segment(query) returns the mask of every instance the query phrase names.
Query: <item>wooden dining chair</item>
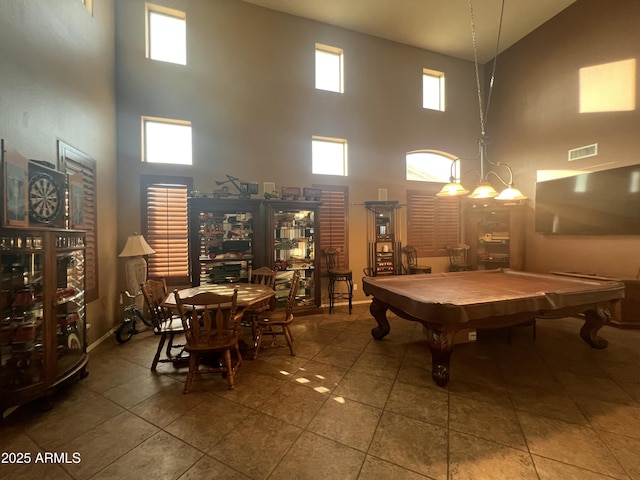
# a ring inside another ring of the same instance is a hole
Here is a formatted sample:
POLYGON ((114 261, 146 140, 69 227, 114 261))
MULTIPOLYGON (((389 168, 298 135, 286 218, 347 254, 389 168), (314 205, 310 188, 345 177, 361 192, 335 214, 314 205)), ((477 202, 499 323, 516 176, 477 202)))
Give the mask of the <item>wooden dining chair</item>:
MULTIPOLYGON (((263 285, 275 290, 276 271, 264 266, 255 270, 251 270, 249 277, 249 283, 257 285, 263 285)), ((244 311, 242 322, 243 326, 254 328, 257 315, 265 311, 275 309, 275 295, 269 302, 247 307, 244 311)), ((253 330, 253 335, 255 338, 255 330, 253 330)))
MULTIPOLYGON (((265 266, 252 270, 250 276, 250 283, 258 285, 263 285, 275 290, 275 284, 277 272, 265 266)), ((269 306, 269 309, 273 309, 275 306, 275 296, 269 306)))
POLYGON ((162 305, 167 295, 167 287, 165 279, 159 280, 148 280, 141 285, 141 290, 152 321, 154 334, 160 337, 157 349, 151 365, 151 370, 155 371, 158 363, 165 363, 170 362, 175 364, 176 360, 181 360, 184 348, 184 344, 174 344, 174 339, 176 335, 184 334, 184 330, 180 316, 175 314, 168 308, 162 305), (162 350, 166 343, 165 357, 161 358, 162 350), (174 355, 174 350, 179 351, 174 355))
POLYGON ((258 315, 255 321, 254 352, 254 359, 256 359, 261 349, 265 348, 284 347, 284 345, 277 343, 276 336, 284 336, 292 356, 295 355, 293 344, 293 337, 288 326, 292 323, 294 317, 293 312, 296 302, 296 297, 300 281, 300 274, 295 272, 292 279, 286 306, 284 310, 267 311, 258 315), (264 335, 272 337, 272 342, 268 345, 263 345, 263 339, 264 335))
POLYGON ((255 270, 251 270, 249 282, 253 284, 258 284, 268 286, 273 289, 275 285, 276 271, 269 268, 265 266, 263 266, 255 270))
POLYGON ((180 298, 178 290, 174 291, 177 308, 180 314, 185 332, 186 342, 185 350, 190 353, 189 362, 189 370, 183 391, 184 395, 189 392, 195 375, 209 373, 222 373, 227 379, 229 389, 234 388, 234 378, 238 368, 242 365, 242 357, 238 346, 240 323, 242 314, 237 312, 237 302, 238 292, 237 287, 232 295, 221 295, 211 292, 201 292, 189 297, 180 298), (223 360, 211 362, 214 366, 200 367, 203 356, 221 354, 223 360), (232 361, 232 351, 236 358, 232 361))

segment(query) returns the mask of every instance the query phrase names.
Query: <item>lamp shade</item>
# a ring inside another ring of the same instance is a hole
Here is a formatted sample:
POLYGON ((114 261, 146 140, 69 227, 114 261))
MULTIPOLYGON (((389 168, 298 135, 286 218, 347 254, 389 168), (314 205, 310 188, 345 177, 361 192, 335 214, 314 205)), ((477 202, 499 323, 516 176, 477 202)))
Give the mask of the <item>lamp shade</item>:
POLYGON ((522 194, 519 190, 513 187, 508 187, 501 192, 496 198, 496 200, 523 200, 527 198, 526 196, 522 194))
POLYGON ((490 184, 486 183, 481 183, 483 184, 478 185, 474 191, 469 195, 469 198, 483 199, 497 197, 498 193, 490 184))
POLYGON ((455 182, 451 182, 443 186, 440 192, 437 193, 436 196, 458 196, 466 194, 470 192, 463 186, 459 183, 455 182))
POLYGON ((119 255, 119 257, 132 257, 146 255, 155 253, 155 250, 152 249, 141 234, 135 234, 128 237, 127 241, 123 249, 119 255))

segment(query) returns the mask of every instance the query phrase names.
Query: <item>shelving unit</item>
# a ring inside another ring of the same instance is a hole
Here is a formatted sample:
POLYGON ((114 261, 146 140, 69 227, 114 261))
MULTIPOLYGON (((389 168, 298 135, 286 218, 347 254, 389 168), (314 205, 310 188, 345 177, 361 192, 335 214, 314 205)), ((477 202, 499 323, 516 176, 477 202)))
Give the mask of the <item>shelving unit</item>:
POLYGON ((85 377, 88 358, 86 351, 85 275, 84 252, 85 238, 83 232, 57 229, 0 229, 0 262, 2 269, 0 280, 0 364, 0 411, 50 394, 57 385, 69 379, 85 377))
POLYGON ((371 201, 365 203, 368 213, 368 271, 375 276, 399 274, 397 270, 401 264, 401 243, 397 237, 399 231, 397 209, 399 206, 397 201, 371 201))
POLYGON ((524 267, 524 219, 523 204, 505 206, 488 202, 480 204, 470 203, 465 210, 465 221, 466 243, 470 246, 469 253, 469 262, 473 268, 478 270, 502 268, 510 268, 521 271, 524 267))
POLYGON ((256 231, 262 232, 264 228, 260 228, 260 201, 245 199, 224 199, 199 197, 201 198, 189 198, 189 227, 190 273, 192 286, 210 283, 220 283, 247 282, 252 268, 264 264, 264 247, 254 244, 254 235, 256 231))
POLYGON ((277 272, 276 281, 276 307, 284 307, 293 276, 296 271, 300 274, 300 282, 296 299, 297 305, 295 309, 299 313, 320 313, 321 298, 320 294, 319 263, 320 256, 316 251, 316 243, 318 232, 318 225, 317 221, 320 203, 311 201, 290 201, 272 200, 265 202, 267 223, 267 243, 270 257, 268 265, 274 265, 277 272))

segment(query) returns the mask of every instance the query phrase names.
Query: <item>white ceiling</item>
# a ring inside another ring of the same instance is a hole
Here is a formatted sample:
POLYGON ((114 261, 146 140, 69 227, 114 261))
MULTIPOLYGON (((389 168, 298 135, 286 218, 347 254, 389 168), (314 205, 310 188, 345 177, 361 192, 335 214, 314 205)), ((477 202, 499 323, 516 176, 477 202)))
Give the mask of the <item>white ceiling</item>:
MULTIPOLYGON (((246 2, 293 15, 326 23, 359 32, 467 60, 473 60, 473 44, 471 30, 471 20, 469 0, 243 0, 246 2)), ((577 0, 505 0, 504 15, 499 51, 503 51, 577 0)), ((479 62, 483 64, 495 57, 497 36, 502 0, 473 0, 473 6, 479 62)))

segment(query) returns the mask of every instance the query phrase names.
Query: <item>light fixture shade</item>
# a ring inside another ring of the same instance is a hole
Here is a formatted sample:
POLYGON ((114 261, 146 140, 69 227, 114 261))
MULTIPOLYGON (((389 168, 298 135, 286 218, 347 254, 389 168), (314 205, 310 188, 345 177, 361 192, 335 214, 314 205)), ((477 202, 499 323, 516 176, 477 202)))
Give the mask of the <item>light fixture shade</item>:
POLYGON ((440 192, 437 193, 436 196, 458 196, 466 194, 470 192, 463 186, 459 183, 455 182, 451 182, 443 186, 440 192))
POLYGON ((528 198, 522 194, 519 190, 513 187, 508 187, 499 194, 496 198, 496 200, 523 200, 528 198))
POLYGON ((469 195, 469 198, 482 199, 498 197, 498 193, 490 184, 486 183, 481 183, 483 184, 478 185, 474 191, 469 195))
POLYGON ((119 257, 132 257, 146 255, 155 253, 155 250, 152 249, 141 234, 136 234, 129 236, 125 245, 125 246, 119 255, 119 257))

